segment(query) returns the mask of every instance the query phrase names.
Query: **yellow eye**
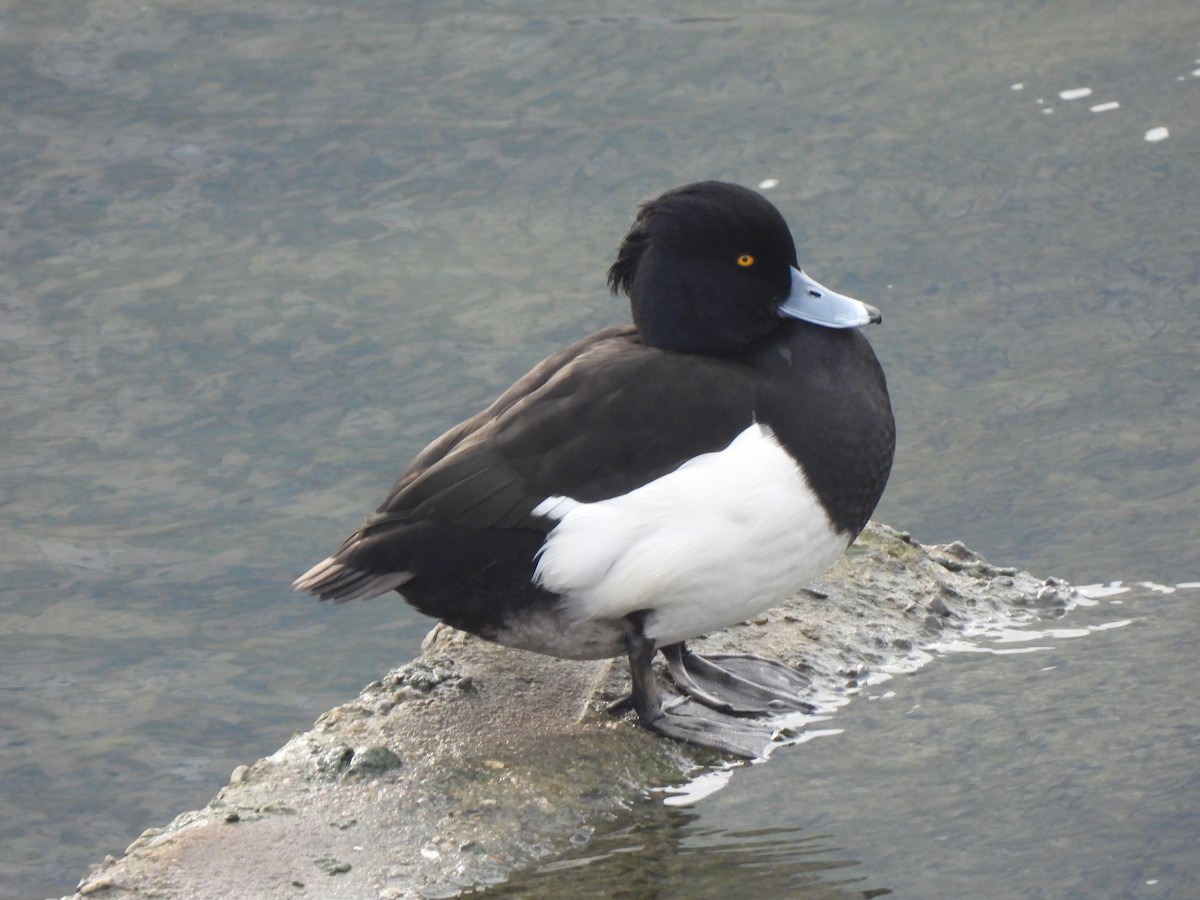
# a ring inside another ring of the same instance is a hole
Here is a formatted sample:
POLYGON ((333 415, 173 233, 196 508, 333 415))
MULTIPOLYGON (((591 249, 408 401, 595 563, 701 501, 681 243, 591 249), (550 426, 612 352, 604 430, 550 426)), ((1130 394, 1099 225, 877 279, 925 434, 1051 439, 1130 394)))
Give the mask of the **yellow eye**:
POLYGON ((737 258, 737 264, 742 267, 749 267, 755 263, 755 258, 747 253, 742 255, 737 258))

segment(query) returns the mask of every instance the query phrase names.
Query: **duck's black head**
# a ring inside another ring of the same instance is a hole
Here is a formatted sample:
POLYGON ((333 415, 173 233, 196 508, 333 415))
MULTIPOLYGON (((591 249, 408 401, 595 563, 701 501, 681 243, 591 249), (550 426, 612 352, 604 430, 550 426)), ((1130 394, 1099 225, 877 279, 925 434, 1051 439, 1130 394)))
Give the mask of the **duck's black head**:
POLYGON ((786 221, 772 204, 756 192, 731 183, 707 181, 676 188, 642 206, 607 275, 611 289, 629 294, 634 322, 645 344, 661 349, 719 355, 733 354, 779 327, 784 316, 803 318, 832 327, 849 327, 877 320, 878 313, 861 303, 828 291, 799 272, 794 243, 786 221), (821 301, 829 312, 831 300, 858 304, 845 321, 824 321, 800 310, 799 306, 821 301))

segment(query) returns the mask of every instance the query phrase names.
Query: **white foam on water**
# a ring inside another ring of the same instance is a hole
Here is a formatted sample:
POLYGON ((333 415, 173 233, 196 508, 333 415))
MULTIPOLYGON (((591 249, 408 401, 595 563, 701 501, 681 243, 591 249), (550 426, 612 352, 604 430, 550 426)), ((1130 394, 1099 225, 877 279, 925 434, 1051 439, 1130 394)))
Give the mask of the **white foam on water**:
POLYGON ((1059 97, 1065 100, 1074 100, 1092 95, 1092 89, 1088 87, 1082 87, 1064 90, 1059 92, 1059 97))
POLYGON ((704 772, 681 785, 671 787, 663 790, 666 795, 662 801, 665 806, 681 807, 693 805, 701 800, 722 789, 732 777, 735 765, 731 764, 724 767, 704 772))
POLYGON ((1167 128, 1162 126, 1149 129, 1145 134, 1144 139, 1149 142, 1159 142, 1169 138, 1169 132, 1167 128))
MULTIPOLYGON (((714 769, 708 768, 685 783, 653 790, 664 795, 663 802, 664 806, 681 807, 691 806, 724 788, 730 781, 735 770, 748 763, 731 762, 714 769)), ((773 742, 767 749, 763 757, 748 764, 754 764, 764 761, 773 751, 783 746, 794 746, 819 738, 840 735, 845 729, 831 728, 804 730, 785 740, 773 742)), ((804 717, 808 722, 820 721, 825 717, 804 717)))
POLYGON ((1012 655, 1039 652, 1054 648, 1043 646, 1012 648, 993 648, 967 641, 961 641, 955 640, 939 646, 939 650, 949 653, 971 653, 1001 655, 1012 655))
POLYGON ((1138 586, 1153 591, 1166 594, 1175 593, 1176 587, 1149 581, 1136 583, 1138 586))
POLYGON ((1076 591, 1091 599, 1098 599, 1127 592, 1132 589, 1119 580, 1101 584, 1076 585, 1076 591))
POLYGON ((1090 107, 1090 111, 1094 113, 1098 113, 1113 110, 1120 107, 1120 104, 1117 100, 1094 105, 1090 107))

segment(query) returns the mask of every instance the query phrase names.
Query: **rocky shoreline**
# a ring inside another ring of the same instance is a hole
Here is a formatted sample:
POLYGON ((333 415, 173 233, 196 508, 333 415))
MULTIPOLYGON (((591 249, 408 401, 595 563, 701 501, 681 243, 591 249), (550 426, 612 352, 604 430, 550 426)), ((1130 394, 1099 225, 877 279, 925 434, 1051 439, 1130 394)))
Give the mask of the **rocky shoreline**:
MULTIPOLYGON (((148 828, 119 859, 108 858, 86 873, 73 897, 240 898, 438 898, 505 880, 511 873, 580 846, 655 792, 681 785, 722 760, 709 752, 660 738, 606 711, 628 688, 625 661, 564 661, 502 648, 439 625, 426 638, 421 656, 367 686, 356 699, 329 711, 271 756, 235 770, 229 783, 202 809, 183 813, 163 828, 148 828)), ((811 681, 809 701, 826 716, 865 686, 921 666, 939 642, 989 624, 1060 614, 1078 599, 1070 584, 990 564, 960 543, 928 547, 887 526, 872 523, 840 563, 787 603, 745 624, 692 643, 703 652, 755 652, 791 663, 811 681)), ((789 721, 777 747, 802 738, 806 716, 789 721)))

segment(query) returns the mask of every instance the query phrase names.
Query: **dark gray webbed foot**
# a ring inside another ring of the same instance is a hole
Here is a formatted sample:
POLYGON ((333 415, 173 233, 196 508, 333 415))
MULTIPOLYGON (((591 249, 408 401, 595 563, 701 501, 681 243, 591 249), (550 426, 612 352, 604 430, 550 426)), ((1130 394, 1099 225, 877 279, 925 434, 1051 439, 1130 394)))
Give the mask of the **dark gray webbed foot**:
POLYGON ((816 707, 802 699, 802 693, 810 686, 806 678, 781 662, 753 655, 716 655, 704 657, 691 651, 682 641, 662 648, 672 680, 682 692, 697 702, 726 715, 748 717, 760 717, 795 711, 811 713, 816 707))
POLYGON ((664 736, 714 750, 720 753, 751 759, 764 757, 776 734, 776 726, 769 721, 733 717, 686 698, 664 704, 653 717, 639 716, 639 724, 651 731, 664 736))
MULTIPOLYGON (((797 698, 790 698, 796 703, 784 705, 774 688, 759 686, 762 692, 757 698, 761 708, 755 712, 731 712, 735 707, 717 696, 710 696, 703 687, 698 689, 710 702, 697 698, 689 691, 686 696, 665 700, 651 665, 656 648, 652 642, 636 632, 628 638, 632 691, 626 702, 636 710, 640 725, 658 734, 750 760, 764 756, 778 729, 770 715, 803 708, 797 698)), ((684 649, 672 654, 678 658, 705 661, 684 649)), ((721 669, 736 684, 744 679, 739 674, 721 669)), ((730 690, 721 685, 713 689, 730 690)), ((771 663, 764 660, 754 660, 758 663, 771 663)))

